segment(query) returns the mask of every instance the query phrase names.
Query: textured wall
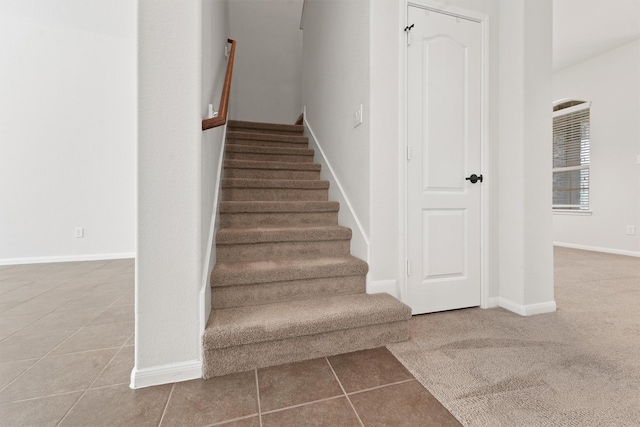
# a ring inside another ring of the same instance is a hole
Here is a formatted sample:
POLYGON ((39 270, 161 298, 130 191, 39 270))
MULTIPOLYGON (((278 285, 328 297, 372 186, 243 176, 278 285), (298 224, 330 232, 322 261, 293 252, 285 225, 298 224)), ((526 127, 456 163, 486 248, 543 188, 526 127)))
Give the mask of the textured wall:
MULTIPOLYGON (((355 215, 367 235, 369 230, 370 172, 370 66, 369 2, 361 0, 345 2, 341 1, 307 0, 305 6, 303 48, 303 103, 306 108, 306 118, 314 132, 343 188, 345 197, 349 200, 355 215), (361 103, 363 107, 363 123, 354 129, 353 116, 361 103)), ((366 258, 366 253, 357 253, 359 257, 366 258)), ((341 220, 346 208, 341 207, 341 220)))
POLYGON ((640 39, 555 73, 553 99, 573 98, 592 101, 591 118, 590 209, 594 213, 590 216, 566 215, 554 215, 554 241, 559 243, 640 256, 640 166, 636 158, 640 153, 640 51, 640 39), (636 235, 626 235, 626 225, 636 225, 636 235))
POLYGON ((228 31, 227 1, 209 0, 172 1, 144 0, 139 2, 138 15, 138 88, 138 216, 136 288, 136 361, 132 376, 132 386, 139 387, 201 377, 201 335, 208 312, 207 277, 215 261, 215 253, 210 251, 212 234, 214 227, 217 180, 225 127, 201 131, 201 120, 206 117, 209 102, 218 105, 227 62, 224 53, 228 31))
POLYGON ((551 200, 551 132, 552 2, 548 0, 507 0, 501 2, 500 19, 500 98, 499 184, 500 304, 521 314, 533 314, 535 310, 546 311, 555 310, 553 286, 553 262, 551 200))
POLYGON ((0 263, 13 263, 131 257, 135 249, 135 140, 136 125, 135 2, 120 0, 109 2, 82 2, 70 0, 51 2, 44 0, 8 0, 0 3, 0 146, 0 263), (74 238, 74 227, 84 227, 84 238, 74 238))
POLYGON ((231 37, 238 42, 234 72, 234 80, 230 108, 232 119, 293 124, 302 111, 301 98, 302 70, 302 31, 299 29, 303 0, 243 0, 229 2, 231 37))

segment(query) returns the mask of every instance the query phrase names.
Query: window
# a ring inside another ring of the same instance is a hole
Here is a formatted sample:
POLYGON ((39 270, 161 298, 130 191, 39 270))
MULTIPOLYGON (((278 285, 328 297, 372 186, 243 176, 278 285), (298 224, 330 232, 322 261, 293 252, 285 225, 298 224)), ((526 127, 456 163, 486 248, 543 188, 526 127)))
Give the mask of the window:
POLYGON ((589 210, 590 122, 590 102, 574 100, 564 100, 554 103, 553 122, 553 210, 584 211, 589 210))

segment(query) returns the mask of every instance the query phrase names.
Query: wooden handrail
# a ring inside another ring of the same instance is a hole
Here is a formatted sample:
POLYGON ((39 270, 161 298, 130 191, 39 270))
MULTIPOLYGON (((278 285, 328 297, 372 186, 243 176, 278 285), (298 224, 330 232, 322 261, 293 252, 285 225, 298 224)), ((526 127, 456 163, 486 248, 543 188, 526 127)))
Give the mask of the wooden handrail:
POLYGON ((231 48, 228 61, 226 74, 218 112, 219 112, 218 117, 210 118, 202 120, 202 131, 226 124, 227 118, 228 105, 230 88, 231 88, 231 80, 233 72, 234 59, 235 53, 236 41, 228 38, 227 42, 231 44, 231 48))

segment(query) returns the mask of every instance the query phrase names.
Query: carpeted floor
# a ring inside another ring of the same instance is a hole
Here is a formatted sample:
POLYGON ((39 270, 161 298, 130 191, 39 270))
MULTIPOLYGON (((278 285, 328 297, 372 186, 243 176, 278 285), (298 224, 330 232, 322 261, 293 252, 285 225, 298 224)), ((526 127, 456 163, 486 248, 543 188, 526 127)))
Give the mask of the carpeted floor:
POLYGON ((426 388, 466 426, 640 426, 640 258, 560 248, 555 248, 555 267, 557 312, 525 318, 502 309, 470 309, 412 317, 411 322, 411 341, 387 346, 391 351, 426 388))

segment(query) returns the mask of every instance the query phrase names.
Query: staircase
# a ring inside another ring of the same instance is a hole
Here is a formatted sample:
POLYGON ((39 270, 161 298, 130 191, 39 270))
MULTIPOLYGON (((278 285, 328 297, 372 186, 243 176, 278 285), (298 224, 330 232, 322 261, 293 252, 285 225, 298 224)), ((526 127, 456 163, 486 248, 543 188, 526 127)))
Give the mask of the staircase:
POLYGON ((375 347, 409 339, 408 320, 411 316, 411 309, 388 294, 365 294, 368 264, 350 255, 351 230, 338 225, 339 203, 328 201, 329 182, 320 180, 320 165, 313 163, 313 150, 308 150, 308 139, 302 135, 303 126, 230 121, 228 125, 220 210, 220 229, 217 235, 217 263, 211 275, 212 310, 204 335, 204 377, 208 378, 246 370, 375 347))

